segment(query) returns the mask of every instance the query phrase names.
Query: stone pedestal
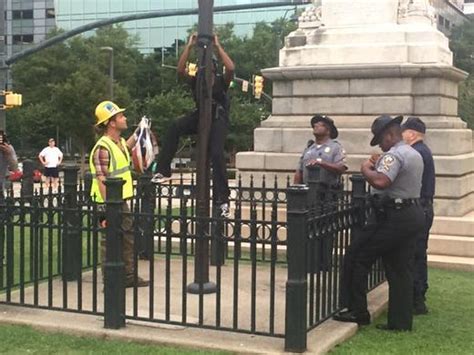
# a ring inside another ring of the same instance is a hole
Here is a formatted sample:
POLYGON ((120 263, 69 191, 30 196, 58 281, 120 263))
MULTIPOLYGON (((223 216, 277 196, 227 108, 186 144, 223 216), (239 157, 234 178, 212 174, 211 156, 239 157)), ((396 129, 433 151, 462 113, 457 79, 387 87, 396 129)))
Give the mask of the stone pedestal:
POLYGON ((431 148, 435 157, 437 179, 435 207, 437 215, 462 216, 474 209, 474 160, 472 132, 457 115, 458 84, 466 77, 466 73, 452 66, 452 55, 448 46, 448 39, 433 26, 433 11, 428 1, 380 0, 325 0, 315 2, 314 7, 301 16, 299 28, 287 37, 285 46, 280 52, 280 67, 263 70, 264 76, 273 82, 273 103, 272 114, 254 133, 254 152, 238 153, 236 165, 243 177, 277 173, 283 184, 288 174, 293 175, 299 157, 312 133, 309 123, 310 117, 317 113, 329 115, 334 119, 339 130, 339 140, 347 150, 350 173, 359 171, 360 164, 369 154, 378 152, 378 148, 368 145, 371 138, 370 127, 373 119, 380 114, 419 116, 427 125, 427 143, 431 148))

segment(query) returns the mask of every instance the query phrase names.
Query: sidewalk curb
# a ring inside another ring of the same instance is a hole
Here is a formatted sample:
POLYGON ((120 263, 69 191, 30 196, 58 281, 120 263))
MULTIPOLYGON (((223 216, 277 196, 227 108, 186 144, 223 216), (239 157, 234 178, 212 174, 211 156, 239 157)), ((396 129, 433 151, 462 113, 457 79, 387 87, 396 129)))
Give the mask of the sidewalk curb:
MULTIPOLYGON (((127 321, 127 327, 119 330, 104 329, 101 317, 69 312, 62 312, 26 307, 13 306, 0 304, 0 324, 27 325, 35 329, 48 332, 68 334, 83 337, 91 337, 103 339, 118 340, 195 349, 221 350, 244 354, 252 353, 257 354, 283 354, 284 339, 239 333, 169 325, 157 323, 145 322, 127 321)), ((325 354, 333 348, 356 334, 358 327, 353 323, 345 323, 328 320, 308 333, 308 353, 315 354, 325 354)), ((369 310, 373 320, 386 308, 388 285, 384 283, 368 294, 369 310)))

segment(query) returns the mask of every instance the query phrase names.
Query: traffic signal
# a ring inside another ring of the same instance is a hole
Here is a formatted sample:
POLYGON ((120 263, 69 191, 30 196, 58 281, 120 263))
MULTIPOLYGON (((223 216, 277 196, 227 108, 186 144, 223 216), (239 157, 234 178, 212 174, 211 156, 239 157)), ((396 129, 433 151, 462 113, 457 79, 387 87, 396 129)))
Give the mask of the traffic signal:
POLYGON ((263 91, 264 78, 262 76, 258 75, 254 75, 253 77, 254 85, 254 96, 256 99, 260 99, 261 96, 263 91))
POLYGON ((3 110, 9 109, 17 106, 21 106, 22 104, 22 95, 20 94, 14 93, 10 91, 0 91, 0 109, 3 110))

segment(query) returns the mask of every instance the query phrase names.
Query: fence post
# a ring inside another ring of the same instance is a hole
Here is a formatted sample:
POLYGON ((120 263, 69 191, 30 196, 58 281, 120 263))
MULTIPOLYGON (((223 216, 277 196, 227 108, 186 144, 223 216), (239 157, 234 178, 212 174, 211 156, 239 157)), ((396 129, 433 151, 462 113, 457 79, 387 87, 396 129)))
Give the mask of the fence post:
POLYGON ((62 277, 64 281, 71 281, 76 280, 81 277, 81 268, 80 251, 82 246, 81 239, 81 230, 82 222, 78 217, 77 180, 78 172, 79 168, 76 166, 64 166, 64 216, 63 223, 64 233, 63 231, 62 260, 63 267, 62 277))
POLYGON ((35 163, 31 160, 28 159, 23 161, 23 172, 21 182, 21 197, 31 197, 33 196, 34 186, 34 182, 33 178, 35 163))
POLYGON ((89 196, 91 190, 92 182, 92 175, 90 172, 86 172, 84 175, 84 194, 85 200, 87 200, 87 196, 89 196))
POLYGON ((0 289, 3 289, 4 285, 4 276, 5 254, 5 249, 4 251, 5 243, 5 233, 7 222, 8 215, 6 200, 3 195, 3 191, 0 191, 1 195, 0 196, 0 289))
POLYGON ((225 243, 223 239, 223 234, 224 224, 222 219, 220 216, 221 211, 218 205, 213 204, 212 209, 211 237, 211 266, 221 266, 225 264, 225 243))
POLYGON ((154 244, 153 237, 153 213, 155 206, 155 187, 151 181, 151 173, 146 172, 139 177, 138 187, 139 186, 138 193, 141 198, 141 213, 144 215, 140 224, 141 236, 137 241, 137 250, 139 255, 149 260, 151 260, 153 253, 153 248, 154 244))
MULTIPOLYGON (((323 208, 326 201, 326 196, 328 196, 328 186, 322 180, 322 171, 325 170, 318 166, 307 166, 308 178, 307 184, 309 189, 308 194, 308 202, 311 209, 311 215, 318 218, 323 212, 323 208)), ((315 273, 322 270, 323 256, 323 238, 314 236, 312 240, 309 242, 307 250, 307 273, 315 273)))
POLYGON ((308 237, 308 224, 307 226, 308 212, 307 206, 308 200, 308 188, 303 185, 290 186, 287 190, 287 247, 288 269, 288 279, 286 285, 286 302, 285 325, 285 351, 296 352, 305 352, 307 345, 307 286, 306 263, 306 249, 308 237))
POLYGON ((125 326, 125 271, 123 257, 123 248, 122 243, 123 235, 121 230, 123 197, 122 190, 124 180, 120 178, 109 178, 105 180, 106 190, 106 219, 107 223, 106 230, 106 253, 104 269, 104 328, 117 329, 125 326))
POLYGON ((352 192, 351 190, 352 203, 357 209, 358 221, 354 225, 352 229, 351 236, 352 240, 356 238, 361 234, 362 228, 365 223, 365 215, 366 193, 366 182, 363 176, 359 174, 350 176, 352 184, 352 192))

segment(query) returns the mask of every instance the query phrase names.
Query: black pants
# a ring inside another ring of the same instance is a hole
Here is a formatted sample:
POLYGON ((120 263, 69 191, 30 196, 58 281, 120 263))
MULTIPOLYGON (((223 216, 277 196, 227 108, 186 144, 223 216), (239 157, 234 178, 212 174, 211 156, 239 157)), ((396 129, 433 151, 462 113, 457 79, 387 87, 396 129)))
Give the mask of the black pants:
MULTIPOLYGON (((228 202, 229 195, 229 191, 224 150, 225 142, 228 130, 229 121, 226 115, 218 115, 214 114, 211 125, 209 147, 210 160, 212 164, 213 196, 213 201, 219 204, 228 202)), ((196 134, 198 129, 199 116, 199 112, 196 110, 189 114, 174 121, 168 130, 158 158, 157 168, 157 172, 167 176, 171 176, 171 162, 178 148, 179 138, 184 135, 189 135, 196 134)))
POLYGON ((428 288, 427 261, 427 253, 429 233, 432 225, 434 216, 433 207, 431 202, 422 203, 424 214, 424 219, 425 223, 424 227, 416 237, 415 252, 414 284, 414 299, 415 305, 417 304, 424 303, 426 292, 428 288))
POLYGON ((347 252, 348 262, 345 257, 344 274, 341 287, 347 291, 347 307, 355 313, 361 315, 366 314, 368 310, 366 293, 368 281, 368 273, 377 258, 382 257, 389 286, 388 326, 395 329, 408 330, 412 329, 413 283, 414 248, 416 236, 424 226, 422 208, 418 204, 398 209, 386 207, 384 217, 378 217, 375 227, 364 232, 347 252))

